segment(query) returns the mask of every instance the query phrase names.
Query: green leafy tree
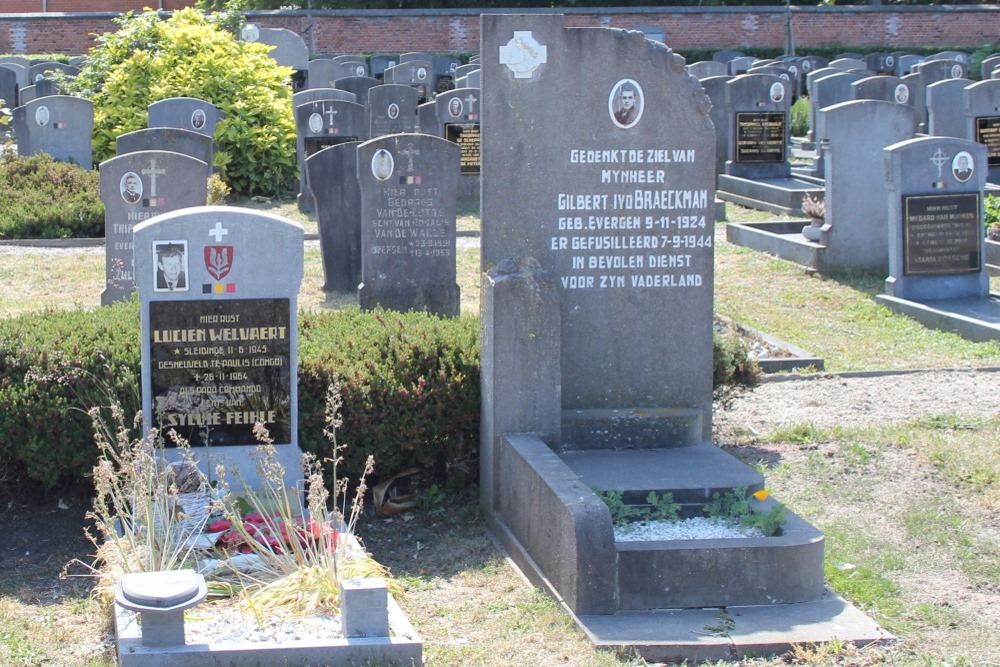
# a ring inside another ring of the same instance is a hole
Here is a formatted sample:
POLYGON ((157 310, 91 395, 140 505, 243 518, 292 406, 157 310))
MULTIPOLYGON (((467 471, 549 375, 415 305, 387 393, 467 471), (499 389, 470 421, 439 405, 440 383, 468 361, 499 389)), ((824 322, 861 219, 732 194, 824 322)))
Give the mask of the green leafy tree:
POLYGON ((290 187, 296 176, 295 131, 289 82, 293 70, 280 66, 268 56, 269 46, 238 41, 231 31, 232 15, 208 17, 193 9, 183 9, 164 22, 155 12, 130 13, 116 19, 121 29, 101 36, 89 55, 89 62, 74 84, 76 92, 93 100, 95 107, 94 140, 95 160, 113 158, 118 135, 147 127, 147 105, 170 97, 195 97, 215 104, 226 115, 217 126, 215 164, 223 178, 237 194, 274 194, 290 187))

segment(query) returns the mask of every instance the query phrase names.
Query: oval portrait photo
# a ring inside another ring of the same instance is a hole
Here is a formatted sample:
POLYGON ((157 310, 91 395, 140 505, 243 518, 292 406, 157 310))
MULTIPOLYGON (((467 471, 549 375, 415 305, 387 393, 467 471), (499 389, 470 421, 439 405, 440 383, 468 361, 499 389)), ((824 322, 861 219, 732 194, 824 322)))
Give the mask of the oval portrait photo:
POLYGON ((143 192, 143 186, 140 177, 134 172, 126 172, 122 177, 120 181, 120 192, 124 201, 131 204, 135 204, 141 199, 143 192))
POLYGON ((383 181, 388 180, 392 175, 394 168, 394 160, 392 155, 385 149, 379 149, 373 156, 371 164, 371 169, 373 174, 378 180, 383 181))
POLYGON ((961 151, 955 155, 952 164, 952 172, 956 180, 963 183, 970 179, 974 172, 974 165, 972 157, 970 153, 966 151, 961 151))
POLYGON ((638 122, 642 115, 644 106, 644 99, 641 86, 635 81, 631 79, 624 79, 617 82, 610 92, 608 103, 608 107, 611 118, 616 125, 623 128, 631 128, 638 122))
POLYGON ((320 133, 323 129, 323 120, 322 116, 318 113, 312 113, 308 120, 308 126, 311 133, 315 134, 320 133))

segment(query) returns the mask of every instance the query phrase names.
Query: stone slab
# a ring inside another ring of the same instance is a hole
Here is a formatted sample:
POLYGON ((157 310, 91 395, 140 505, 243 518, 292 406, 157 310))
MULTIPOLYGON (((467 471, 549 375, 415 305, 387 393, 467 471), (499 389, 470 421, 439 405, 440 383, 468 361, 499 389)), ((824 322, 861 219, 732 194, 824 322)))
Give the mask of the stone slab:
POLYGON ((774 221, 772 222, 746 223, 727 223, 726 228, 726 238, 728 242, 741 246, 764 252, 818 271, 823 269, 822 254, 825 246, 808 240, 800 233, 807 221, 785 222, 774 221))
POLYGON ((875 295, 876 300, 891 310, 908 316, 931 328, 957 333, 964 338, 977 342, 1000 340, 1000 294, 992 293, 986 298, 939 299, 920 302, 907 300, 884 294, 875 295))
POLYGON ((282 665, 286 667, 304 667, 317 664, 338 665, 422 665, 422 640, 407 620, 396 602, 390 597, 388 603, 391 637, 338 639, 266 643, 262 642, 191 644, 180 646, 145 646, 141 644, 140 631, 135 614, 116 605, 114 616, 119 667, 216 667, 221 664, 230 667, 255 667, 261 665, 282 665))
POLYGON ((723 174, 719 176, 716 196, 721 199, 759 210, 786 215, 803 215, 801 205, 806 195, 822 197, 824 187, 792 177, 769 179, 751 179, 723 174))
POLYGON ((895 637, 833 592, 827 591, 819 599, 808 602, 782 605, 736 606, 723 610, 718 608, 621 612, 611 615, 581 615, 575 617, 577 624, 597 648, 635 651, 647 661, 672 663, 685 661, 728 660, 782 653, 796 645, 848 641, 860 646, 894 641, 895 637), (724 633, 714 630, 728 624, 730 618, 733 626, 724 633))
POLYGON ((623 500, 627 502, 642 503, 650 490, 659 493, 670 491, 678 503, 702 503, 711 501, 713 493, 726 491, 742 486, 752 492, 764 488, 764 478, 747 465, 712 444, 705 443, 693 446, 652 450, 582 451, 564 452, 559 457, 578 476, 587 488, 623 490, 623 500))

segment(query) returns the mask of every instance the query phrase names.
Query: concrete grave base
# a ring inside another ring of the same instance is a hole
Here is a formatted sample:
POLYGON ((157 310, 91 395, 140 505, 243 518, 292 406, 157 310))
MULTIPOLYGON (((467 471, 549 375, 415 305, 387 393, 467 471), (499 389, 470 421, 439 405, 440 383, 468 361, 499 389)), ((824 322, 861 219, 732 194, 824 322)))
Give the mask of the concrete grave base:
POLYGON ((781 352, 781 356, 763 356, 757 357, 758 364, 763 372, 767 374, 798 371, 810 368, 819 371, 824 369, 825 362, 823 358, 796 346, 742 324, 736 323, 726 317, 716 314, 716 319, 726 322, 731 328, 752 338, 758 338, 771 347, 777 349, 781 352))
POLYGON ((751 179, 728 175, 719 175, 716 195, 721 199, 751 208, 786 215, 803 215, 802 208, 803 199, 808 195, 821 198, 824 191, 823 186, 795 178, 751 179))
POLYGON ((988 239, 984 239, 985 259, 985 268, 990 276, 1000 276, 1000 242, 995 241, 988 239))
POLYGON ((884 294, 876 295, 877 301, 894 311, 908 316, 931 328, 957 333, 964 338, 977 342, 1000 340, 1000 294, 993 293, 987 298, 936 299, 920 302, 903 299, 884 294))
MULTIPOLYGON (((260 642, 192 644, 176 646, 144 646, 141 641, 140 630, 135 613, 115 605, 114 616, 118 664, 122 667, 184 667, 282 665, 287 667, 313 665, 422 665, 422 641, 391 596, 388 600, 390 637, 360 637, 278 642, 272 643, 260 642)), ((204 608, 199 608, 198 613, 203 613, 204 608)))
POLYGON ((729 243, 768 253, 818 271, 824 270, 823 253, 826 245, 808 240, 802 235, 801 230, 810 223, 804 220, 792 222, 773 221, 754 223, 727 223, 726 228, 726 238, 729 243))
POLYGON ((894 637, 840 597, 827 590, 819 599, 801 603, 694 609, 679 609, 620 612, 613 615, 576 616, 575 621, 595 647, 624 652, 634 651, 650 662, 668 663, 731 660, 784 653, 796 645, 826 643, 836 641, 849 642, 860 646, 895 641, 894 637))

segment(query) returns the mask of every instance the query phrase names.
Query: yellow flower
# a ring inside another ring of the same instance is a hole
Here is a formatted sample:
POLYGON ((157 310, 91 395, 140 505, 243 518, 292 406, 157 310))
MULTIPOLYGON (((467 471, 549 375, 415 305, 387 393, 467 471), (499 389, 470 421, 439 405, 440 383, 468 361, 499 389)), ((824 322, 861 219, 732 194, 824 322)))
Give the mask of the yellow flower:
POLYGON ((753 494, 754 498, 760 501, 766 500, 769 496, 769 492, 765 489, 761 489, 753 494))

